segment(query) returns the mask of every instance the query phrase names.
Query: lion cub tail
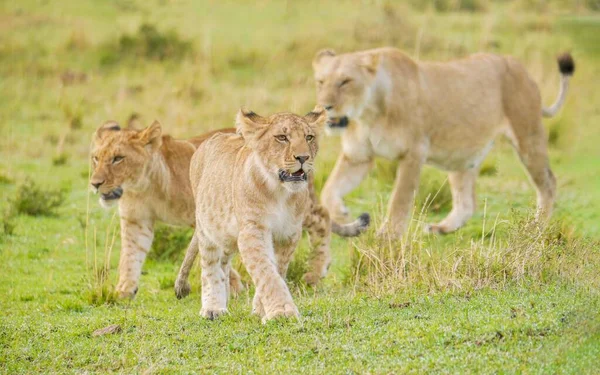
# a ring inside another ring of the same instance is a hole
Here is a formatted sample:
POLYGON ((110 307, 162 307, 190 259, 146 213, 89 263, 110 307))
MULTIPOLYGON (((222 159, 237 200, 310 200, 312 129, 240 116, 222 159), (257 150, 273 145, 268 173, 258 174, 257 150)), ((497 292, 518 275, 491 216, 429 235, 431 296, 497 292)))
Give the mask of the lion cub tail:
POLYGON ((572 57, 569 53, 564 53, 559 55, 557 59, 559 69, 561 76, 561 84, 559 94, 556 100, 552 106, 543 108, 542 113, 544 117, 553 117, 560 109, 564 103, 569 85, 569 81, 574 72, 575 68, 575 63, 572 57))
POLYGON ((332 231, 340 236, 345 237, 355 237, 359 235, 365 231, 369 227, 370 223, 370 215, 367 213, 363 213, 354 221, 350 223, 346 224, 339 224, 332 220, 331 225, 332 231))

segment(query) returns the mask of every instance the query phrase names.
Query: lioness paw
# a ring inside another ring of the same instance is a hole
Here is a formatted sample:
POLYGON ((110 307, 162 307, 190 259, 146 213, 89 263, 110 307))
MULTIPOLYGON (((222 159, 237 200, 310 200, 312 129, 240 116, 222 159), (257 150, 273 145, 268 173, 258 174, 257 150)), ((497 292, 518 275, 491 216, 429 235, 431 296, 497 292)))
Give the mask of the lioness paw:
POLYGON ((436 224, 426 224, 423 229, 425 233, 432 234, 446 234, 452 232, 453 230, 449 228, 444 225, 436 224))
POLYGON ((314 272, 308 272, 303 275, 303 280, 310 286, 316 286, 321 279, 321 277, 318 273, 314 272))
POLYGON ((201 316, 210 320, 213 320, 223 315, 228 313, 228 310, 225 308, 214 309, 202 308, 200 312, 201 316))

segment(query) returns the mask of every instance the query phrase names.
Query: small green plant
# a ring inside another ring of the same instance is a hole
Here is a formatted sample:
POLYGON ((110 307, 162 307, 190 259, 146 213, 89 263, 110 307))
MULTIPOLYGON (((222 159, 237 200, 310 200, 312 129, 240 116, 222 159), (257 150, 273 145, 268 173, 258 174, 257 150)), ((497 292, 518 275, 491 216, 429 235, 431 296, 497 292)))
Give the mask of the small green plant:
MULTIPOLYGON (((116 211, 113 216, 110 224, 106 231, 103 249, 103 253, 99 255, 96 231, 95 226, 92 233, 91 233, 89 223, 89 211, 86 220, 85 234, 86 256, 86 267, 91 275, 87 281, 87 289, 85 293, 87 300, 90 305, 98 306, 106 304, 110 305, 116 303, 118 299, 118 295, 110 275, 111 267, 111 255, 114 247, 119 225, 115 225, 116 211), (93 244, 93 254, 89 254, 92 252, 89 248, 90 234, 92 235, 93 244), (103 255, 103 259, 98 258, 103 255)), ((89 200, 88 202, 88 211, 89 209, 89 200)))
POLYGON ((160 61, 171 60, 180 60, 192 54, 193 50, 191 42, 183 39, 173 30, 166 32, 159 31, 154 25, 144 23, 139 28, 136 34, 131 35, 127 34, 121 36, 116 43, 109 43, 104 45, 101 56, 101 63, 104 65, 109 65, 117 63, 126 58, 143 59, 147 59, 160 61))
POLYGON ((193 230, 189 228, 181 228, 158 224, 155 228, 153 244, 152 248, 148 255, 148 258, 157 261, 175 261, 180 259, 189 245, 193 232, 193 230))
POLYGON ((8 210, 3 214, 1 223, 0 224, 0 242, 2 242, 8 237, 13 235, 16 227, 15 219, 15 215, 12 210, 8 210))
POLYGON ((64 202, 68 191, 64 188, 56 189, 44 189, 28 178, 18 188, 15 197, 12 202, 12 207, 13 211, 19 214, 24 214, 34 216, 48 216, 56 214, 56 209, 60 207, 64 202))

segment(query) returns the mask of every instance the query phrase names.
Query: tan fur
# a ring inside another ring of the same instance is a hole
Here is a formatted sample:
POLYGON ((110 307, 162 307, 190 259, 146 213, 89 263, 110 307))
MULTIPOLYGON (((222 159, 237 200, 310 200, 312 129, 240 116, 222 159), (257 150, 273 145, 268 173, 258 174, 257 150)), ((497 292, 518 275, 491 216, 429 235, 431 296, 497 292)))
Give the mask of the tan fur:
MULTIPOLYGON (((550 169, 547 152, 547 136, 542 123, 542 106, 538 87, 521 64, 513 58, 489 54, 477 54, 465 59, 443 63, 416 62, 397 49, 384 48, 340 55, 328 50, 319 52, 312 63, 317 83, 317 102, 328 110, 330 129, 345 123, 339 119, 349 118, 349 124, 342 134, 342 152, 321 194, 321 200, 334 218, 343 218, 348 212, 341 199, 360 183, 372 167, 374 157, 378 156, 399 161, 396 180, 388 206, 387 217, 379 232, 401 236, 407 224, 422 167, 426 162, 448 171, 453 197, 453 209, 441 223, 428 226, 430 232, 446 233, 458 229, 471 217, 475 208, 475 183, 480 165, 498 135, 503 134, 509 137, 533 181, 537 191, 538 217, 542 220, 550 216, 555 196, 555 179, 550 169)), ((544 114, 552 114, 558 109, 545 109, 544 114)), ((561 98, 566 91, 563 78, 561 98)), ((572 59, 568 56, 568 63, 573 64, 572 59)))
POLYGON ((278 317, 297 317, 299 313, 293 301, 285 281, 288 266, 301 234, 303 221, 308 211, 310 200, 307 180, 286 182, 281 179, 301 169, 308 174, 313 173, 313 162, 318 150, 317 128, 324 120, 324 111, 311 113, 303 117, 287 113, 277 114, 264 118, 251 112, 240 111, 237 118, 240 135, 218 134, 200 145, 191 161, 190 174, 196 205, 196 228, 195 235, 201 257, 202 277, 202 316, 212 319, 227 311, 228 289, 227 277, 231 269, 230 260, 238 248, 244 264, 257 288, 253 304, 253 311, 263 317, 263 321, 278 317))
MULTIPOLYGON (((120 217, 122 246, 119 267, 119 279, 117 290, 121 297, 134 297, 138 289, 139 279, 144 261, 153 241, 155 221, 159 221, 178 226, 193 226, 195 221, 193 196, 189 180, 189 162, 197 146, 214 134, 214 132, 188 140, 176 140, 167 135, 162 135, 161 125, 157 121, 145 130, 121 129, 116 122, 111 121, 100 127, 95 133, 91 152, 92 158, 93 172, 90 182, 93 188, 102 194, 109 194, 119 189, 124 190, 120 199, 107 200, 100 198, 101 205, 107 207, 118 203, 120 217), (124 158, 119 161, 114 158, 118 156, 124 158)), ((233 289, 238 292, 242 287, 238 273, 232 272, 230 281, 233 289)), ((234 132, 233 128, 225 131, 234 132)))

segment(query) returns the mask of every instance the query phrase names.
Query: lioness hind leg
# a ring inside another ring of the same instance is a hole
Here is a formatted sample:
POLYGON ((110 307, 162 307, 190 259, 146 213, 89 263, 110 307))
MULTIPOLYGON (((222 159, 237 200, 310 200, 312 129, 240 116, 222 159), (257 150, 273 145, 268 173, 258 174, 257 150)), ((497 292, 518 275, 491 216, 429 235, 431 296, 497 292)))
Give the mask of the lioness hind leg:
POLYGON ((450 233, 462 227, 473 214, 476 206, 475 189, 475 184, 479 168, 473 168, 465 171, 449 172, 449 179, 452 195, 452 209, 448 216, 440 222, 436 224, 430 224, 425 227, 425 231, 430 233, 443 234, 450 233))
POLYGON ((307 215, 303 224, 303 229, 308 230, 311 248, 310 263, 308 272, 302 276, 304 280, 308 285, 316 285, 327 273, 331 260, 330 250, 331 230, 331 222, 329 214, 325 208, 318 204, 314 204, 311 210, 307 215))
POLYGON ((542 222, 546 221, 551 215, 555 198, 556 190, 556 180, 550 168, 547 149, 547 135, 545 130, 541 121, 541 116, 539 113, 535 116, 515 116, 515 118, 509 118, 511 123, 512 133, 510 136, 512 143, 536 188, 537 198, 537 208, 536 219, 542 222), (533 117, 535 118, 533 124, 524 121, 533 117))
POLYGON ((543 141, 539 139, 526 140, 522 141, 515 147, 518 154, 536 188, 537 198, 537 206, 536 219, 543 223, 551 216, 556 193, 556 181, 553 173, 550 168, 547 151, 544 137, 543 141))

